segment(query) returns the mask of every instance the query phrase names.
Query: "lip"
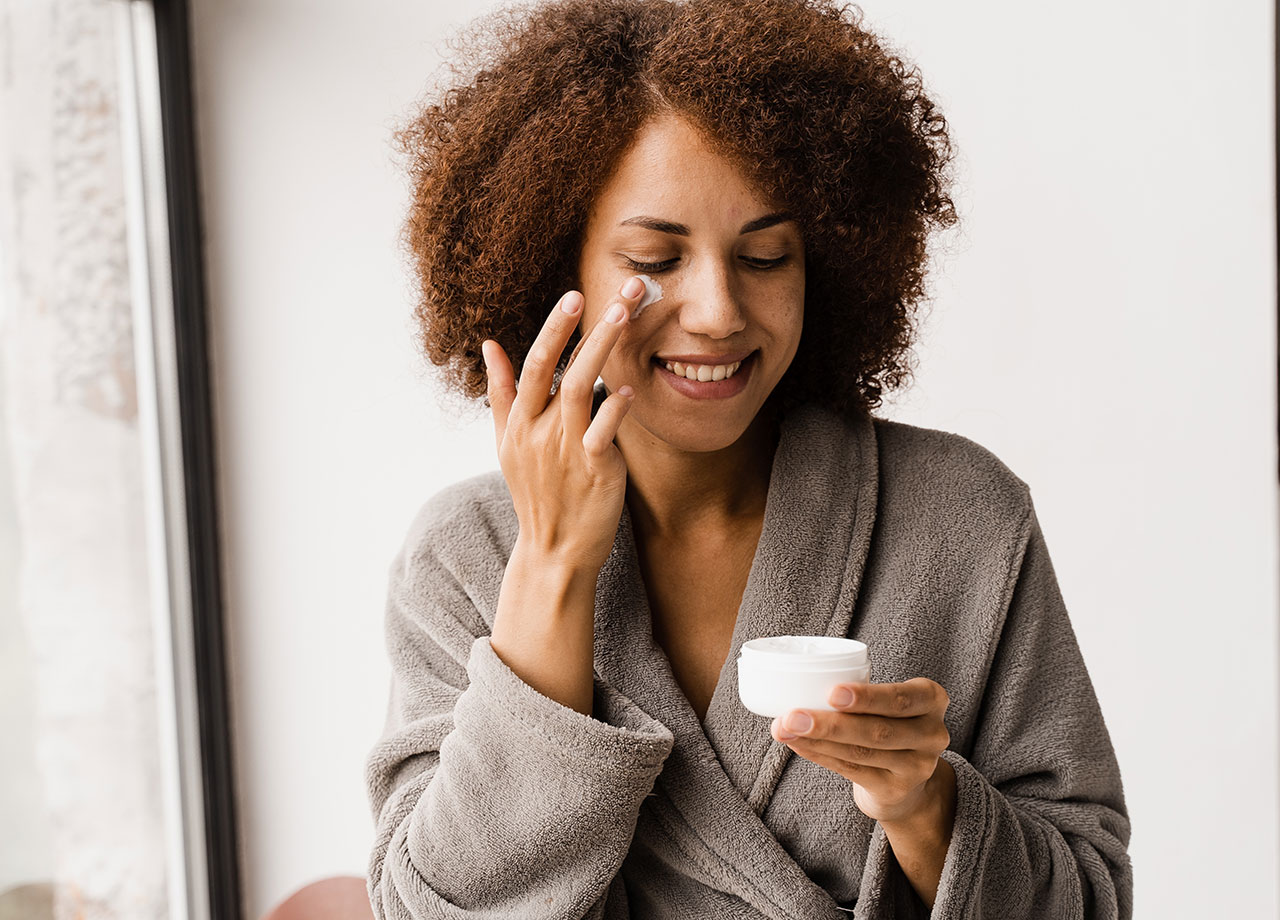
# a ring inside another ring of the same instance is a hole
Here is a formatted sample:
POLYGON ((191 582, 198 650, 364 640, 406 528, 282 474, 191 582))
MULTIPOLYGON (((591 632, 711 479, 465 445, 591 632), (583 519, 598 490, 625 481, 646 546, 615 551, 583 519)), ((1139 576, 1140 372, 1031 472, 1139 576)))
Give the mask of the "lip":
POLYGON ((715 355, 711 354, 689 354, 672 356, 662 355, 655 355, 656 361, 678 362, 682 364, 709 365, 730 365, 749 356, 752 352, 748 351, 734 354, 715 355))
POLYGON ((758 352, 751 351, 742 359, 743 363, 732 376, 718 381, 695 381, 674 374, 663 366, 662 360, 655 356, 652 362, 657 372, 674 390, 683 395, 695 399, 725 399, 739 394, 746 388, 755 365, 758 352))

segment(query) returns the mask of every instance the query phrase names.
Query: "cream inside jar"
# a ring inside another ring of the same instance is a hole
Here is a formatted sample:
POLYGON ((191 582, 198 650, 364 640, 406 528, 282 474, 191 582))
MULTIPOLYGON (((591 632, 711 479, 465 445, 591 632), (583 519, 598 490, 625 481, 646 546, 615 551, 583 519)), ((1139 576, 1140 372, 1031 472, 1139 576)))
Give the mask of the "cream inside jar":
POLYGON ((839 637, 783 635, 753 639, 744 643, 737 660, 739 698, 745 708, 758 715, 769 718, 781 717, 794 709, 836 710, 827 700, 836 684, 870 681, 869 646, 857 640, 839 637))

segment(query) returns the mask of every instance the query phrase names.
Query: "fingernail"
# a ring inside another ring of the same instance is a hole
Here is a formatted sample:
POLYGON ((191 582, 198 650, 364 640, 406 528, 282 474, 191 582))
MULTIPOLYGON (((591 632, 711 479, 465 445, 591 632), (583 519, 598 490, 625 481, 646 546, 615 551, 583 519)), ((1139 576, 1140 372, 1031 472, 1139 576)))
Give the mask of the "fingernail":
POLYGON ((831 705, 841 707, 849 705, 852 701, 852 693, 847 687, 840 687, 833 692, 830 699, 831 705))
POLYGON ((561 310, 568 315, 576 314, 581 306, 581 296, 575 291, 570 291, 563 296, 560 303, 561 310))
POLYGON ((619 304, 613 304, 606 313, 605 320, 611 323, 618 323, 622 318, 625 311, 623 306, 619 304))
POLYGON ((638 277, 632 277, 625 282, 621 289, 621 294, 625 297, 631 298, 640 294, 644 289, 644 284, 638 277))
POLYGON ((629 398, 635 394, 633 388, 628 385, 624 385, 618 389, 618 393, 623 396, 629 398))
POLYGON ((800 712, 790 714, 783 725, 787 729, 799 733, 803 733, 808 731, 812 728, 813 720, 807 713, 800 712))

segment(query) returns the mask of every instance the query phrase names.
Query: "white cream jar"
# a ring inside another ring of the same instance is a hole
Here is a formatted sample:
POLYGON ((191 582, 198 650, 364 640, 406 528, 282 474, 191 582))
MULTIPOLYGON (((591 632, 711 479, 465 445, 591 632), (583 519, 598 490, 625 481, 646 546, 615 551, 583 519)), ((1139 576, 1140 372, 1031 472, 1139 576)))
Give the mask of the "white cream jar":
POLYGON ((870 681, 870 664, 867 644, 857 640, 830 636, 798 636, 784 635, 753 639, 744 643, 737 661, 739 698, 745 708, 758 715, 770 718, 782 717, 793 709, 836 710, 827 700, 836 684, 870 681))

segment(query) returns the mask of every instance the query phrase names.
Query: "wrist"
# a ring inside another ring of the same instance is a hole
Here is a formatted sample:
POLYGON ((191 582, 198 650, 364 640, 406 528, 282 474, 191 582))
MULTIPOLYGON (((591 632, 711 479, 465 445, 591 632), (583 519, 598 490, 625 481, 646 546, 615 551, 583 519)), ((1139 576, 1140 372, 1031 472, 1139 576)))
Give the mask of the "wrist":
POLYGON ((544 548, 518 536, 508 562, 508 569, 517 568, 527 576, 552 583, 560 583, 580 589, 590 585, 592 593, 602 565, 585 562, 573 554, 544 548))
POLYGON ((898 818, 880 822, 887 832, 898 834, 908 834, 916 839, 929 840, 935 845, 945 849, 949 846, 954 820, 956 804, 956 781, 953 767, 945 758, 939 757, 934 773, 924 785, 919 805, 912 811, 898 818))
POLYGON ((504 574, 504 591, 508 584, 517 585, 521 594, 539 599, 536 607, 550 617, 550 621, 559 621, 566 617, 575 620, 584 612, 593 613, 599 568, 577 562, 516 540, 504 574))

